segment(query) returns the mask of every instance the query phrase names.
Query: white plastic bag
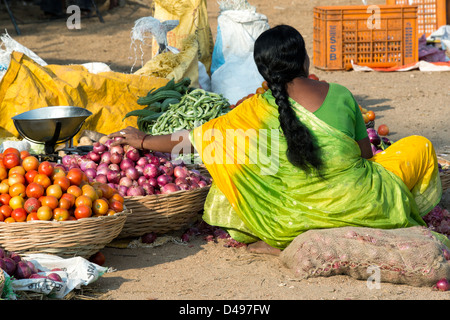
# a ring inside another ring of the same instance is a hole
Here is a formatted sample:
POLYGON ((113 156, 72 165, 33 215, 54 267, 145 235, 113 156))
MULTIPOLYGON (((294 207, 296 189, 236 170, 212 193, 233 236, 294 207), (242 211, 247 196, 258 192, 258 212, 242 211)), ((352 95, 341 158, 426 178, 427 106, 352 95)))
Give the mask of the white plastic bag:
POLYGON ((9 36, 9 35, 5 30, 5 34, 0 37, 1 42, 0 45, 0 80, 2 79, 10 63, 10 56, 13 51, 15 51, 23 53, 32 59, 37 63, 44 67, 47 63, 31 50, 22 45, 18 42, 9 36))
POLYGON ((108 270, 108 268, 97 265, 81 257, 74 257, 65 259, 57 256, 46 254, 31 254, 22 256, 24 260, 32 262, 38 270, 43 270, 38 274, 47 275, 50 273, 56 273, 62 278, 62 282, 55 281, 45 278, 13 280, 11 284, 13 291, 29 291, 46 294, 51 294, 58 298, 62 298, 75 288, 79 289, 83 285, 87 285, 95 281, 108 270), (53 269, 61 269, 61 271, 50 271, 53 269))
POLYGON ((218 20, 218 24, 216 41, 213 53, 211 70, 212 74, 211 79, 211 83, 212 91, 222 94, 233 104, 243 97, 255 91, 261 85, 263 78, 259 73, 253 59, 253 49, 255 40, 261 33, 269 28, 268 20, 266 16, 256 12, 256 9, 248 4, 246 0, 235 0, 233 1, 224 1, 220 4, 221 10, 218 20))

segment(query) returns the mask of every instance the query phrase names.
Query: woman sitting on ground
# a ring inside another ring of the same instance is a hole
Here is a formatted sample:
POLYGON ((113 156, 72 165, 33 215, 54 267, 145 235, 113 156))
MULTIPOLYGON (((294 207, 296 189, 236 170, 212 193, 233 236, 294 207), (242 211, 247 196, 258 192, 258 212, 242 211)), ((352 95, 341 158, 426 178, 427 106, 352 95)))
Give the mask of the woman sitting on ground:
POLYGON ((268 83, 270 90, 248 99, 227 114, 212 120, 191 131, 183 131, 172 135, 148 136, 131 126, 109 137, 124 136, 120 143, 155 151, 170 152, 181 145, 189 152, 197 150, 214 181, 205 203, 203 218, 208 224, 224 228, 236 240, 247 244, 250 251, 277 254, 299 234, 311 229, 351 226, 369 227, 386 229, 425 225, 422 217, 438 204, 442 193, 436 155, 431 142, 422 136, 413 136, 402 139, 388 147, 385 151, 373 156, 365 125, 357 103, 349 90, 339 84, 319 82, 308 78, 309 60, 301 34, 292 27, 281 25, 263 32, 254 43, 254 58, 260 73, 268 83))

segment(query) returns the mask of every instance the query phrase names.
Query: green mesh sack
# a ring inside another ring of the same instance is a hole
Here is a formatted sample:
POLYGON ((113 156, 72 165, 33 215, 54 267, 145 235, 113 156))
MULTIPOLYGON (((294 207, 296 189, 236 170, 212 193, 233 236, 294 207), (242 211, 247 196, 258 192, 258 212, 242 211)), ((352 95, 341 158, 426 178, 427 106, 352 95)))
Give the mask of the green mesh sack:
POLYGON ((450 279, 450 256, 449 249, 428 229, 424 227, 414 227, 388 230, 358 227, 344 227, 328 229, 310 230, 297 236, 287 248, 280 255, 282 263, 292 271, 296 278, 304 279, 321 276, 347 275, 360 280, 367 280, 377 269, 380 282, 385 282, 415 286, 434 286, 438 280, 443 278, 450 279))

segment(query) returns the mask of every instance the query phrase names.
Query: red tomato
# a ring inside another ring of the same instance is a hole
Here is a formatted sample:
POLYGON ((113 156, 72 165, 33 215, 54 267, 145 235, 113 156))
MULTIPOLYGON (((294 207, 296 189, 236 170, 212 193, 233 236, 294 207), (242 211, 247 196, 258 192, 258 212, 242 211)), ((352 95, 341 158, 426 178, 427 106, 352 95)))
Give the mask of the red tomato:
POLYGON ((22 167, 23 167, 25 171, 36 170, 38 169, 39 165, 39 160, 34 156, 26 156, 22 161, 22 167))
POLYGON ((59 208, 60 207, 53 209, 53 219, 59 221, 65 221, 69 219, 70 215, 68 210, 67 209, 59 208))
POLYGON ((38 215, 37 217, 37 212, 32 212, 28 214, 27 217, 26 221, 34 221, 39 220, 38 215))
POLYGON ((105 257, 100 251, 89 257, 89 261, 98 265, 101 266, 105 263, 105 257))
POLYGON ((59 203, 59 201, 56 197, 49 195, 51 196, 46 195, 48 196, 43 196, 39 198, 40 201, 42 206, 47 206, 51 208, 52 210, 58 207, 59 203))
POLYGON ((5 204, 0 207, 0 214, 1 214, 6 218, 10 217, 13 210, 10 206, 5 204))
POLYGON ((35 182, 33 182, 29 184, 28 185, 26 188, 26 193, 27 197, 31 198, 33 197, 37 199, 44 195, 45 190, 43 186, 35 182))
POLYGON ((319 78, 314 74, 309 74, 308 78, 310 79, 319 81, 319 78))
POLYGON ((20 151, 18 149, 11 147, 6 148, 3 152, 4 155, 11 153, 13 153, 20 157, 20 151))
POLYGON ((42 206, 38 209, 37 214, 37 216, 39 220, 49 220, 53 218, 53 212, 51 208, 47 206, 42 206))
POLYGON ((54 169, 53 168, 52 164, 48 161, 44 161, 40 163, 38 167, 38 171, 40 174, 44 174, 48 176, 52 176, 50 175, 52 174, 54 169))
POLYGON ((4 193, 6 194, 1 194, 0 197, 0 203, 4 205, 7 204, 5 205, 9 204, 9 202, 11 198, 12 197, 8 194, 10 193, 4 193))
POLYGON ((387 125, 383 124, 378 127, 378 134, 381 136, 387 136, 389 133, 389 129, 387 125))
POLYGON ((5 168, 10 169, 20 164, 20 156, 15 153, 9 153, 5 154, 5 152, 3 158, 3 163, 5 167, 5 168))
POLYGON ((17 208, 12 211, 11 216, 17 222, 22 222, 26 221, 27 215, 27 213, 24 208, 17 208))
POLYGON ((67 172, 66 176, 69 180, 72 186, 73 185, 79 186, 82 182, 84 179, 84 173, 81 169, 77 168, 72 168, 67 172))
POLYGON ((86 205, 80 205, 75 209, 74 214, 75 218, 79 219, 84 218, 90 217, 92 214, 92 208, 86 205))
POLYGON ((104 199, 96 199, 93 203, 92 207, 95 215, 105 215, 107 212, 109 208, 109 206, 108 202, 104 199))
POLYGON ((372 111, 368 111, 366 114, 368 119, 371 121, 375 120, 376 117, 374 111, 370 110, 372 111))
POLYGON ((34 181, 34 177, 38 174, 37 170, 30 170, 25 173, 25 178, 27 182, 28 183, 32 183, 34 181))
POLYGON ((38 173, 35 177, 34 176, 33 182, 37 183, 41 185, 45 188, 49 187, 51 184, 51 180, 47 175, 38 173))
POLYGON ((24 204, 24 208, 27 213, 29 213, 39 210, 37 209, 41 206, 41 202, 36 198, 32 197, 26 200, 24 204))

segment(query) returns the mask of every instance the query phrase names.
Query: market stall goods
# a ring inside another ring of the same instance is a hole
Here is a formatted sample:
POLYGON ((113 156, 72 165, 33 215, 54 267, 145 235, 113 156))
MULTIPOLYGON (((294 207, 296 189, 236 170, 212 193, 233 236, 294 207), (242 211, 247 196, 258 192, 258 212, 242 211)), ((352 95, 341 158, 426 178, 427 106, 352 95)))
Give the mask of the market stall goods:
POLYGON ((306 278, 344 274, 360 280, 375 280, 368 285, 375 285, 377 281, 418 286, 433 286, 439 283, 439 288, 444 288, 445 284, 443 280, 450 279, 450 254, 447 247, 435 237, 435 234, 425 227, 417 226, 415 227, 387 230, 373 228, 349 227, 308 231, 298 236, 281 254, 281 260, 299 278, 306 278))
POLYGON ((131 111, 125 115, 124 119, 133 116, 138 116, 137 121, 138 127, 141 131, 155 135, 169 134, 184 129, 190 130, 229 111, 230 107, 228 100, 219 94, 200 89, 188 88, 190 80, 186 78, 176 83, 172 80, 168 82, 165 86, 154 91, 150 91, 146 97, 142 97, 137 100, 138 104, 145 105, 144 109, 131 111))
POLYGON ((78 256, 88 257, 102 248, 119 234, 129 213, 124 204, 124 198, 115 190, 106 184, 96 182, 90 183, 85 173, 80 168, 71 168, 67 170, 61 165, 47 161, 41 162, 27 151, 19 151, 14 148, 6 148, 0 157, 0 246, 10 251, 23 252, 38 252, 54 254, 62 256, 78 256))

